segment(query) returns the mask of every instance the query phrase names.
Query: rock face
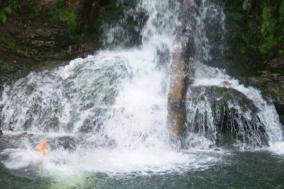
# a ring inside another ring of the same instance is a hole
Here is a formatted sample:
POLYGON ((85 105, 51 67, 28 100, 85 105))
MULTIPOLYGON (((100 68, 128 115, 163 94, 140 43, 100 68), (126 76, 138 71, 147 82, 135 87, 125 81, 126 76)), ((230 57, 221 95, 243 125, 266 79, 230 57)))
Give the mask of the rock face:
POLYGON ((72 137, 68 136, 63 136, 65 137, 60 137, 55 140, 55 148, 61 148, 65 150, 74 151, 76 148, 78 141, 76 141, 76 139, 72 137))
MULTIPOLYGON (((105 37, 107 28, 112 27, 121 21, 125 17, 123 28, 123 32, 117 32, 116 38, 131 46, 141 42, 140 32, 147 19, 147 15, 143 10, 125 15, 124 10, 132 9, 136 4, 136 0, 123 1, 111 0, 40 0, 32 1, 17 1, 18 8, 11 10, 11 13, 7 14, 7 19, 2 23, 0 17, 0 58, 6 62, 12 62, 15 60, 10 56, 15 56, 26 59, 30 62, 34 62, 34 64, 39 64, 44 61, 50 62, 53 61, 67 61, 79 57, 84 57, 92 53, 97 49, 103 46, 105 42, 104 37, 105 37)), ((9 1, 5 2, 0 0, 0 9, 2 9, 1 5, 6 6, 15 1, 9 1)))
POLYGON ((258 109, 251 100, 241 93, 231 88, 209 87, 190 87, 187 98, 187 130, 195 133, 199 133, 213 141, 218 145, 225 145, 229 146, 234 144, 238 141, 256 146, 268 145, 268 137, 265 131, 265 127, 258 117, 258 109))
POLYGON ((56 0, 39 0, 38 5, 39 8, 42 8, 50 5, 56 3, 56 0))
POLYGON ((250 85, 254 86, 262 91, 263 95, 264 95, 272 100, 275 105, 281 120, 282 124, 284 124, 284 74, 283 69, 284 71, 284 65, 282 64, 280 59, 278 59, 278 62, 275 60, 270 63, 270 67, 265 69, 265 70, 260 71, 258 75, 253 77, 249 77, 248 81, 250 85))
POLYGON ((91 23, 95 21, 94 19, 97 17, 101 10, 100 11, 101 1, 99 0, 82 0, 81 3, 82 10, 85 10, 81 12, 81 18, 84 23, 91 23))
MULTIPOLYGON (((82 8, 83 0, 78 1, 74 0, 67 0, 63 1, 53 0, 39 0, 37 1, 22 1, 19 5, 19 10, 13 10, 4 24, 0 23, 0 54, 2 52, 6 54, 18 56, 31 59, 31 61, 35 61, 36 63, 48 60, 68 60, 78 56, 85 56, 85 54, 92 52, 98 45, 97 38, 94 32, 91 34, 81 34, 86 31, 81 31, 84 26, 80 21, 80 14, 84 11, 82 8), (87 39, 82 40, 77 39, 80 35, 87 39), (92 39, 92 44, 90 41, 92 39)), ((11 60, 9 58, 4 60, 8 62, 11 60)), ((96 25, 97 28, 100 27, 96 25)))

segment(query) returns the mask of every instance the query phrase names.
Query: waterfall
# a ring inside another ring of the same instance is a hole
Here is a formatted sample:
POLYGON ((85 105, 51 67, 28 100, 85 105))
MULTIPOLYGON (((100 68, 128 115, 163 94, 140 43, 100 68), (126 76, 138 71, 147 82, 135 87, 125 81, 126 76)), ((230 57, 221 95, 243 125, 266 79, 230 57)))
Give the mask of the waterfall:
POLYGON ((225 70, 220 69, 213 67, 216 61, 224 61, 223 53, 224 45, 225 23, 225 15, 221 6, 207 0, 200 1, 191 1, 191 11, 195 18, 188 21, 188 28, 193 46, 192 53, 189 58, 189 62, 192 75, 188 75, 192 83, 188 89, 186 101, 187 113, 187 138, 185 141, 186 145, 193 146, 201 143, 207 146, 218 143, 233 143, 233 146, 243 149, 270 144, 283 139, 281 124, 276 110, 273 104, 268 102, 262 97, 261 92, 252 87, 246 87, 237 80, 226 74, 225 70), (230 135, 234 139, 230 141, 226 135, 230 135), (212 32, 216 33, 212 36, 212 32))
MULTIPOLYGON (((43 168, 49 172, 64 173, 83 171, 91 172, 120 173, 138 172, 140 173, 178 171, 189 169, 204 168, 220 160, 223 153, 221 149, 217 150, 215 145, 220 133, 216 121, 215 111, 212 105, 212 101, 218 101, 217 97, 210 100, 210 93, 205 93, 206 89, 213 86, 224 89, 233 89, 244 95, 246 99, 252 103, 255 110, 241 108, 241 102, 231 100, 228 104, 237 111, 236 115, 243 115, 236 127, 237 139, 242 137, 257 145, 261 143, 260 135, 256 130, 261 130, 267 137, 269 142, 282 141, 282 133, 275 107, 264 100, 259 91, 253 88, 244 86, 221 70, 209 66, 213 56, 212 52, 215 48, 207 36, 207 24, 212 22, 220 24, 220 33, 224 32, 224 14, 221 7, 216 6, 208 0, 180 2, 187 3, 186 8, 177 2, 153 0, 140 0, 137 5, 136 9, 145 11, 148 15, 148 19, 141 32, 142 44, 136 47, 100 50, 84 59, 74 59, 67 65, 55 69, 38 72, 33 72, 9 86, 5 86, 0 99, 0 125, 5 135, 16 136, 16 140, 9 139, 15 148, 7 148, 1 154, 7 158, 3 161, 8 168, 17 169, 33 165, 39 162, 40 158, 34 148, 35 144, 42 139, 47 139, 50 143, 50 153, 42 164, 43 168), (167 110, 170 81, 172 54, 179 44, 174 40, 177 25, 186 25, 182 40, 189 41, 190 48, 188 62, 189 71, 188 78, 190 84, 187 93, 186 102, 187 124, 182 149, 175 149, 171 142, 170 135, 167 125, 167 110), (193 93, 200 90, 197 95, 193 93)), ((115 32, 121 32, 111 28, 107 34, 109 43, 116 37, 115 32)), ((246 140, 237 140, 236 143, 240 142, 245 145, 246 140)), ((234 113, 230 119, 235 119, 234 113)))

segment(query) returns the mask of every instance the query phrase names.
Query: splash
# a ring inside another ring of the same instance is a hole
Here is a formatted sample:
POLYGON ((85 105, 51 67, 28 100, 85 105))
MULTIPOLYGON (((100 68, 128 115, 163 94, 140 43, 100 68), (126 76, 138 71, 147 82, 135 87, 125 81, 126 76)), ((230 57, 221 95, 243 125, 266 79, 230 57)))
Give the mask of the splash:
POLYGON ((142 174, 165 173, 169 171, 184 171, 190 169, 200 169, 209 166, 209 162, 219 161, 221 153, 209 149, 196 153, 194 149, 182 151, 175 150, 170 143, 167 125, 167 95, 168 91, 171 55, 175 45, 175 30, 178 20, 176 12, 179 5, 165 1, 154 1, 146 0, 140 2, 137 7, 147 11, 149 17, 142 32, 143 45, 138 48, 127 49, 107 50, 100 51, 95 54, 84 59, 75 59, 66 66, 52 70, 40 72, 34 72, 10 86, 6 86, 3 92, 0 103, 2 107, 1 116, 2 128, 6 131, 10 131, 21 140, 27 140, 26 145, 16 143, 17 149, 6 149, 1 154, 8 157, 4 162, 9 169, 21 169, 27 166, 31 166, 42 170, 42 174, 60 175, 77 174, 88 172, 101 172, 109 174, 124 174, 137 173, 142 174), (43 138, 48 140, 50 145, 49 154, 43 158, 38 155, 34 147, 43 138))
MULTIPOLYGON (((202 64, 197 64, 195 67, 195 78, 191 86, 188 91, 187 100, 188 124, 191 125, 191 131, 198 130, 198 135, 205 136, 208 141, 206 145, 213 145, 218 139, 218 135, 220 135, 220 128, 218 128, 218 121, 222 121, 229 125, 227 129, 233 135, 235 133, 240 143, 235 144, 243 149, 252 147, 263 146, 263 140, 268 140, 269 145, 270 145, 283 140, 283 136, 281 126, 277 112, 273 104, 268 103, 262 96, 260 91, 252 87, 246 87, 238 82, 239 81, 227 75, 225 71, 207 66, 202 64), (219 120, 218 113, 228 110, 227 111, 233 110, 232 114, 224 113, 231 121, 227 123, 224 117, 219 120), (222 107, 218 109, 218 102, 221 102, 222 107), (224 102, 228 104, 226 108, 223 107, 224 102), (195 91, 199 91, 198 95, 195 91)), ((188 140, 192 140, 190 136, 188 140)))
MULTIPOLYGON (((34 72, 10 86, 5 87, 0 100, 0 113, 1 127, 9 138, 9 143, 1 153, 2 161, 9 169, 23 169, 29 166, 39 170, 41 175, 61 177, 59 175, 70 176, 92 172, 112 175, 143 174, 164 174, 170 172, 181 172, 192 170, 204 169, 222 160, 222 156, 227 153, 215 147, 216 126, 210 117, 206 120, 210 121, 210 137, 204 132, 197 133, 189 129, 189 145, 182 149, 177 149, 172 145, 167 127, 167 101, 171 60, 175 47, 179 45, 175 41, 175 27, 181 24, 178 13, 182 7, 177 3, 170 1, 163 1, 143 0, 138 3, 137 9, 143 9, 148 15, 148 20, 141 32, 142 38, 142 46, 127 49, 119 47, 115 50, 102 50, 84 59, 75 59, 65 66, 41 72, 34 72), (48 140, 50 145, 50 153, 43 159, 35 150, 35 145, 44 138, 48 140)), ((239 91, 252 101, 260 110, 258 115, 265 127, 270 142, 282 140, 282 135, 277 115, 273 106, 268 104, 261 96, 260 92, 252 88, 243 86, 220 70, 208 67, 203 64, 211 61, 211 47, 209 41, 206 37, 206 20, 213 15, 217 15, 220 21, 224 23, 224 16, 217 7, 205 0, 199 5, 193 1, 189 8, 194 8, 197 21, 191 21, 188 30, 193 39, 195 52, 191 55, 190 62, 194 75, 193 87, 201 86, 206 87, 214 86, 223 87, 225 81, 231 83, 229 87, 239 91)), ((206 103, 202 105, 209 115, 214 112, 206 103)), ((191 106, 188 98, 187 112, 194 111, 198 108, 191 106)), ((112 39, 116 31, 112 30, 108 35, 112 39)), ((191 116, 195 114, 188 114, 188 121, 190 124, 191 116)))
POLYGON ((268 150, 277 155, 279 155, 283 156, 284 154, 284 149, 283 151, 284 147, 284 142, 274 142, 276 143, 272 143, 270 147, 269 146, 268 150))
POLYGON ((212 66, 223 64, 225 59, 223 53, 224 49, 225 19, 225 15, 221 6, 208 0, 202 0, 200 1, 189 1, 189 7, 185 10, 191 10, 183 14, 188 15, 184 18, 187 25, 186 31, 189 33, 189 40, 193 47, 189 56, 189 74, 188 78, 191 84, 188 88, 186 100, 187 126, 186 138, 184 142, 186 146, 198 146, 202 148, 207 148, 213 145, 227 145, 231 142, 227 139, 233 136, 235 139, 230 147, 234 146, 238 149, 253 149, 260 146, 267 145, 271 145, 276 142, 283 140, 282 126, 277 113, 273 104, 264 99, 260 91, 252 87, 246 87, 237 80, 227 74, 225 70, 223 70, 212 66), (212 32, 216 33, 212 38, 212 32), (222 138, 226 138, 222 144, 222 138))

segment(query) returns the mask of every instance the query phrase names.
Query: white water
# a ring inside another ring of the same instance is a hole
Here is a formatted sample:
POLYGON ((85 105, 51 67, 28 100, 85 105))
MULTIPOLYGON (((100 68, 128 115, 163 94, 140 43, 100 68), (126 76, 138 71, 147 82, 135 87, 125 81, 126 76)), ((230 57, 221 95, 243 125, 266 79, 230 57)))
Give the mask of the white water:
MULTIPOLYGON (((176 172, 206 168, 222 159, 223 152, 209 148, 213 141, 204 136, 196 135, 191 139, 196 142, 193 147, 180 151, 172 147, 167 128, 167 95, 168 91, 171 55, 176 46, 175 37, 175 27, 180 24, 177 18, 178 4, 170 4, 166 1, 142 0, 138 7, 147 11, 149 18, 142 32, 143 42, 142 47, 129 49, 104 50, 84 59, 75 59, 66 66, 53 70, 36 73, 32 73, 25 78, 21 79, 11 86, 6 86, 3 92, 0 103, 1 110, 1 126, 7 136, 13 136, 19 139, 13 142, 16 148, 7 148, 0 154, 7 157, 3 162, 9 169, 19 169, 31 166, 40 168, 42 174, 51 175, 62 175, 79 174, 83 172, 103 172, 109 174, 128 174, 137 173, 142 174, 176 172), (76 149, 71 151, 64 149, 59 145, 54 145, 60 136, 70 136, 76 140, 76 149), (52 146, 48 155, 42 159, 35 150, 35 146, 40 140, 47 138, 52 146), (28 131, 28 135, 18 135, 24 131, 28 131)), ((202 65, 196 67, 194 86, 204 86, 221 85, 222 81, 229 80, 233 87, 252 99, 261 109, 260 115, 267 127, 271 142, 281 140, 282 136, 276 117, 266 118, 265 114, 277 116, 275 110, 265 102, 258 91, 252 88, 246 88, 217 69, 210 76, 212 69, 202 65), (203 72, 203 66, 207 71, 203 72)), ((202 53, 197 54, 194 61, 200 58, 201 54, 208 56, 205 60, 210 61, 208 40, 204 39, 205 35, 201 32, 195 38, 196 48, 201 47, 202 53)), ((207 12, 203 8, 201 17, 195 29, 205 25, 202 19, 206 17, 207 12)), ((207 1, 203 1, 203 6, 208 7, 207 1)))
POLYGON ((141 48, 126 49, 109 51, 105 50, 85 59, 78 59, 71 61, 68 65, 54 70, 37 73, 32 73, 28 76, 5 88, 0 103, 3 107, 1 115, 3 130, 16 132, 27 131, 32 134, 26 142, 15 142, 20 148, 12 149, 7 149, 1 154, 10 157, 3 162, 9 169, 19 169, 29 166, 40 166, 44 173, 61 175, 85 172, 102 172, 110 174, 137 173, 141 174, 152 173, 161 173, 171 171, 178 171, 203 168, 220 159, 220 153, 209 149, 196 153, 194 149, 184 151, 184 152, 173 149, 169 141, 169 135, 166 124, 167 116, 167 98, 170 58, 166 59, 158 54, 165 52, 170 54, 175 45, 174 36, 177 20, 175 13, 176 5, 170 7, 166 1, 148 1, 144 0, 137 6, 146 10, 149 14, 149 18, 142 32, 143 44, 141 48), (45 137, 52 143, 58 137, 58 133, 79 138, 76 150, 71 152, 64 150, 58 146, 51 149, 47 157, 41 158, 35 150, 35 144, 45 137))
MULTIPOLYGON (((266 101, 264 99, 260 91, 252 87, 246 87, 238 82, 239 81, 227 75, 225 71, 216 68, 212 68, 198 63, 195 66, 195 78, 196 78, 192 84, 192 87, 218 87, 226 89, 230 88, 240 92, 247 97, 247 99, 251 100, 258 109, 258 111, 254 112, 260 120, 265 126, 265 133, 267 133, 270 145, 283 140, 283 135, 281 127, 281 123, 279 121, 279 117, 277 112, 273 104, 270 104, 266 101)), ((205 110, 208 114, 208 124, 212 131, 216 135, 217 130, 213 130, 217 127, 214 124, 212 112, 211 107, 209 102, 205 102, 207 103, 200 105, 206 107, 199 107, 199 110, 205 110)), ((235 108, 248 120, 252 120, 252 110, 243 111, 240 106, 242 102, 239 102, 239 104, 230 104, 235 108)), ((190 119, 194 119, 196 111, 191 117, 190 119)), ((240 132, 248 132, 244 130, 240 132)), ((195 108, 191 107, 187 107, 190 108, 195 108)))
POLYGON ((251 146, 248 146, 246 137, 248 137, 253 149, 262 142, 260 134, 256 132, 263 123, 265 132, 268 136, 268 142, 270 146, 275 143, 283 140, 282 126, 279 121, 279 117, 273 104, 266 101, 263 97, 260 91, 252 87, 247 87, 242 84, 236 79, 228 75, 225 70, 220 69, 208 66, 214 60, 212 56, 222 56, 224 47, 225 21, 225 15, 222 8, 211 1, 205 0, 199 1, 190 1, 193 7, 191 20, 187 27, 191 34, 193 40, 194 51, 190 58, 190 69, 193 70, 189 78, 193 81, 188 90, 186 102, 188 135, 185 141, 188 146, 199 146, 199 148, 207 148, 215 144, 218 134, 218 130, 214 116, 215 111, 211 106, 223 97, 215 97, 214 101, 210 102, 208 94, 203 94, 204 90, 214 87, 220 88, 224 91, 233 89, 241 93, 249 100, 253 103, 257 110, 244 110, 242 102, 239 102, 234 99, 230 99, 229 107, 235 109, 246 120, 244 125, 241 118, 230 118, 238 123, 239 132, 231 128, 232 133, 236 133, 242 140, 239 144, 237 140, 235 144, 239 149, 251 149, 251 146), (218 42, 212 41, 208 38, 207 32, 217 27, 218 25, 218 31, 214 30, 218 38, 218 42), (198 96, 193 97, 192 91, 197 88, 203 88, 198 96), (198 121, 196 117, 202 115, 201 124, 197 124, 197 129, 194 123, 198 121), (213 28, 209 28, 212 23, 214 24, 213 28), (199 8, 195 7, 199 4, 199 8), (216 48, 218 51, 216 54, 216 48), (252 122, 252 124, 247 122, 252 122))
POLYGON ((279 155, 284 156, 284 142, 274 142, 276 143, 272 143, 268 149, 270 151, 275 154, 279 155))

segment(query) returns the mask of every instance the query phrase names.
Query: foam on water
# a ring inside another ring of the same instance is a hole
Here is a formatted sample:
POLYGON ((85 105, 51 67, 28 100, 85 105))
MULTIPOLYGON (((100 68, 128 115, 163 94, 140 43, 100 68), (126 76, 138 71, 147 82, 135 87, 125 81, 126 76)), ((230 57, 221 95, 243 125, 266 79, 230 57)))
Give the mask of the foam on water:
MULTIPOLYGON (((175 40, 175 27, 179 25, 178 12, 179 5, 171 1, 141 0, 137 6, 147 12, 149 17, 142 32, 142 46, 129 49, 102 50, 84 59, 75 59, 65 66, 41 72, 34 72, 10 86, 5 87, 0 100, 0 111, 1 127, 7 136, 11 137, 13 148, 8 147, 0 153, 4 164, 11 169, 22 169, 28 167, 34 167, 40 170, 41 175, 56 176, 68 176, 76 174, 82 175, 86 172, 101 172, 112 175, 126 174, 162 174, 170 172, 179 172, 202 169, 219 162, 226 153, 212 149, 212 142, 203 136, 193 134, 191 140, 194 145, 187 149, 180 150, 173 147, 167 127, 167 97, 169 84, 171 57, 177 44, 175 40), (40 157, 35 150, 35 145, 44 138, 48 139, 53 146, 46 157, 40 157), (70 138, 63 138, 76 145, 75 149, 65 149, 56 143, 56 140, 66 136, 70 138)), ((224 81, 228 81, 231 87, 239 91, 251 99, 260 110, 259 115, 265 125, 271 142, 282 140, 282 134, 275 109, 264 100, 258 90, 241 85, 238 81, 229 77, 223 71, 200 64, 196 64, 194 81, 193 86, 224 86, 224 81)), ((210 60, 207 41, 204 37, 204 19, 209 16, 208 10, 215 10, 207 0, 202 0, 201 16, 197 22, 197 28, 203 26, 197 36, 204 39, 195 38, 196 49, 203 51, 195 55, 199 58, 206 54, 205 60, 210 60)), ((114 31, 107 34, 112 36, 114 31)))
POLYGON ((26 145, 15 143, 18 148, 6 149, 1 153, 9 157, 2 162, 10 169, 21 169, 29 166, 34 167, 39 167, 42 173, 49 175, 59 175, 80 174, 84 172, 101 172, 111 174, 129 174, 134 173, 145 174, 203 168, 220 159, 220 153, 208 149, 203 152, 195 153, 193 149, 186 152, 175 150, 170 143, 167 127, 167 95, 168 91, 171 55, 175 45, 175 30, 177 22, 176 4, 163 1, 142 0, 138 5, 148 12, 149 18, 142 32, 143 44, 140 48, 109 50, 100 51, 95 54, 84 59, 75 59, 65 66, 53 70, 29 74, 26 78, 21 79, 11 86, 5 87, 0 102, 2 109, 1 114, 2 128, 6 131, 11 130, 18 133, 25 131, 27 136, 18 140, 27 141, 26 145), (76 140, 76 149, 71 151, 65 150, 59 146, 51 148, 47 156, 42 158, 35 150, 35 146, 43 137, 51 141, 55 140, 61 136, 69 136, 76 140))
POLYGON ((270 151, 273 153, 277 154, 278 155, 284 156, 284 142, 274 142, 276 143, 272 143, 268 149, 270 151))
POLYGON ((109 175, 130 175, 137 174, 141 175, 156 174, 165 174, 171 172, 180 173, 191 170, 191 171, 204 169, 220 161, 224 153, 223 151, 192 149, 185 151, 176 151, 169 148, 148 148, 142 147, 134 149, 116 148, 112 149, 108 148, 77 148, 76 151, 70 151, 58 148, 50 151, 47 156, 41 157, 37 151, 28 144, 25 147, 13 149, 5 149, 1 154, 2 156, 8 155, 8 159, 4 160, 3 162, 7 168, 16 170, 31 167, 43 176, 55 176, 59 178, 63 178, 70 176, 82 175, 85 173, 105 173, 109 175))

